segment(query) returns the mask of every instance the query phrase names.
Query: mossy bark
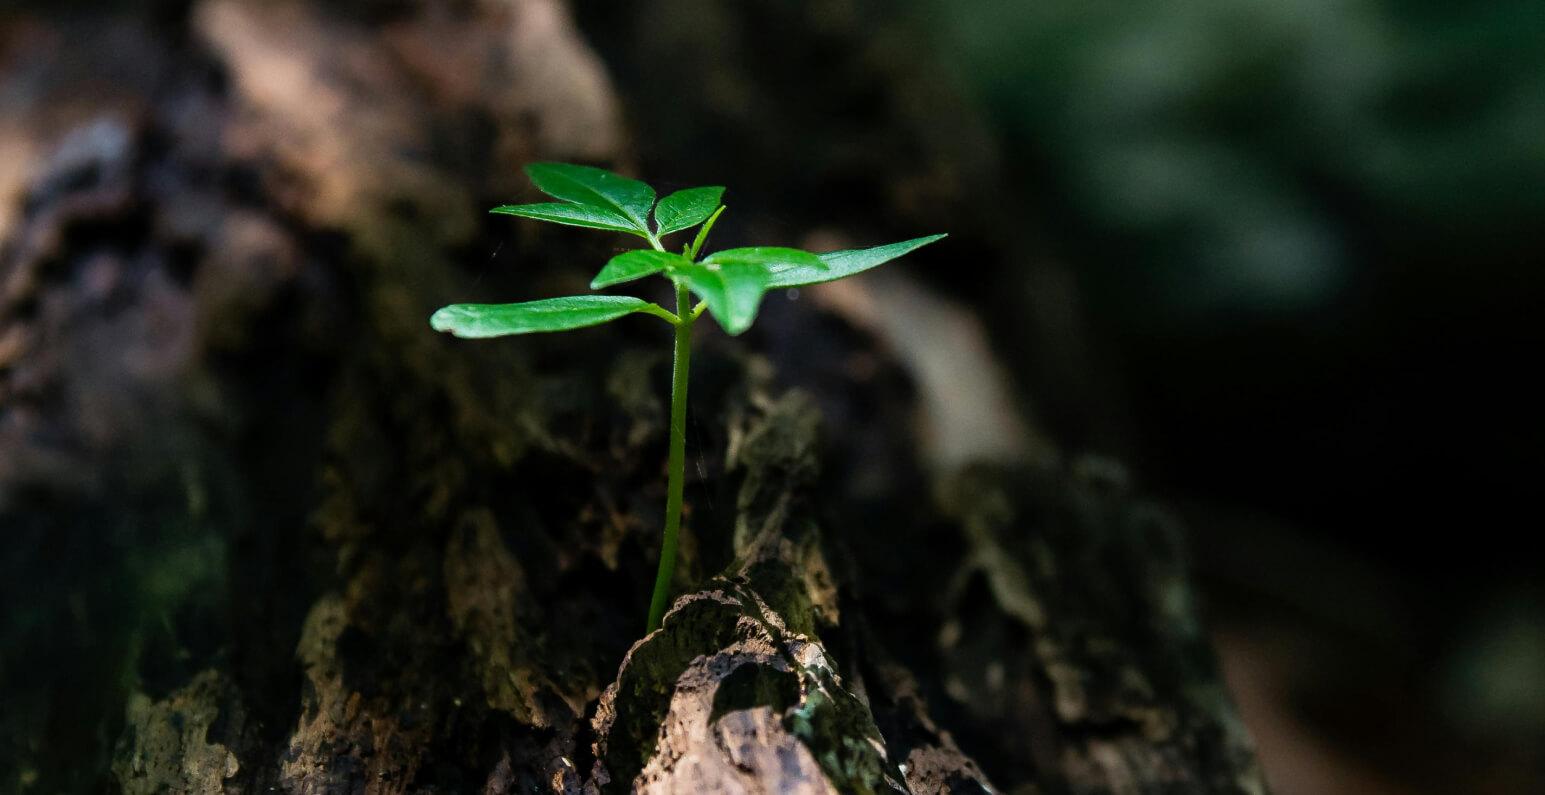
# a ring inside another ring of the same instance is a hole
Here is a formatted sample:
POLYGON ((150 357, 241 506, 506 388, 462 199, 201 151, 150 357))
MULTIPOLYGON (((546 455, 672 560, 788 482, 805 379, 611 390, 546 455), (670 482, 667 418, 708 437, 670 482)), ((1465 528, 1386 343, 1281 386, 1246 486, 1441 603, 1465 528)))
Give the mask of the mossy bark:
MULTIPOLYGON (((431 333, 427 315, 450 300, 513 299, 577 291, 613 243, 566 230, 483 219, 480 208, 521 193, 518 164, 538 157, 626 162, 625 137, 608 77, 555 0, 426 7, 410 2, 366 19, 322 4, 207 1, 168 21, 182 38, 102 13, 83 28, 115 41, 84 75, 62 59, 4 76, 34 97, 9 118, 44 153, 3 233, 0 514, 17 540, 5 546, 5 636, 7 779, 24 793, 105 787, 125 792, 978 791, 1068 792, 1261 791, 1259 776, 1196 619, 1175 530, 1163 514, 1093 467, 974 468, 932 475, 917 457, 911 394, 896 380, 827 380, 793 391, 749 345, 709 335, 695 359, 687 502, 674 604, 659 631, 642 638, 664 493, 668 333, 648 318, 572 335, 467 344, 431 333), (114 101, 68 102, 87 78, 114 101), (112 53, 134 52, 138 70, 116 70, 112 53)), ((813 369, 859 354, 884 362, 872 339, 808 307, 813 369)))

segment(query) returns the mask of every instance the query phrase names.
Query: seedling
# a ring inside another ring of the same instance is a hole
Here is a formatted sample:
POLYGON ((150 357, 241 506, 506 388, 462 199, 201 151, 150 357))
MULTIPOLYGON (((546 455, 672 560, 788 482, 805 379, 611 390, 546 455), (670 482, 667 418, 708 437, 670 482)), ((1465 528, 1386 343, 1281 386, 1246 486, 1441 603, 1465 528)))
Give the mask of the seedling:
POLYGON ((633 296, 583 295, 508 304, 457 304, 440 308, 430 319, 431 327, 465 339, 568 330, 597 325, 636 313, 654 315, 674 329, 674 343, 666 511, 660 559, 648 619, 648 632, 660 627, 675 564, 683 498, 686 414, 692 328, 706 309, 731 336, 749 329, 767 290, 800 287, 854 276, 945 237, 941 234, 871 248, 816 254, 794 248, 756 247, 721 250, 698 259, 716 221, 725 209, 721 202, 724 187, 696 187, 675 192, 656 202, 656 192, 645 183, 592 167, 542 162, 524 169, 537 189, 560 201, 495 207, 493 213, 638 236, 650 245, 613 256, 590 283, 591 289, 602 289, 654 275, 666 277, 674 286, 676 312, 633 296), (661 238, 698 227, 695 237, 677 253, 666 250, 661 238))

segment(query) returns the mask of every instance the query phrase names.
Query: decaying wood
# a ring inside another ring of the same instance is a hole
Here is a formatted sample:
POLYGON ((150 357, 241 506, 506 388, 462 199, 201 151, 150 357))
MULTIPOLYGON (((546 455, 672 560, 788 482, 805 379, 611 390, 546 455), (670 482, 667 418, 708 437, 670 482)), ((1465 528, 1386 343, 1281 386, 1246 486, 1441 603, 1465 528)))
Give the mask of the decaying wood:
MULTIPOLYGON (((11 600, 27 574, 7 584, 7 639, 48 637, 37 621, 113 627, 88 661, 73 648, 42 644, 68 678, 106 682, 99 722, 118 738, 110 747, 48 717, 62 703, 91 715, 92 701, 46 686, 1 721, 24 793, 105 783, 126 792, 985 792, 1262 792, 1259 775, 1198 623, 1174 526, 1102 464, 959 467, 935 475, 918 461, 913 397, 894 380, 817 380, 809 391, 787 389, 747 344, 707 338, 694 379, 693 467, 676 601, 660 630, 640 639, 663 493, 665 348, 650 321, 525 342, 463 343, 432 335, 424 318, 449 300, 517 298, 577 290, 609 244, 562 231, 478 222, 481 207, 521 193, 518 164, 542 157, 624 162, 626 136, 605 71, 556 0, 413 5, 366 20, 314 4, 206 0, 189 11, 182 45, 125 27, 126 46, 154 62, 114 83, 119 104, 16 109, 1 132, 44 152, 26 178, 0 186, 19 195, 0 254, 0 514, 21 540, 6 551, 107 544, 74 562, 85 582, 70 604, 11 600)), ((833 360, 886 357, 867 336, 807 305, 798 333, 824 335, 833 360)), ((80 76, 48 65, 6 79, 62 93, 80 76)))

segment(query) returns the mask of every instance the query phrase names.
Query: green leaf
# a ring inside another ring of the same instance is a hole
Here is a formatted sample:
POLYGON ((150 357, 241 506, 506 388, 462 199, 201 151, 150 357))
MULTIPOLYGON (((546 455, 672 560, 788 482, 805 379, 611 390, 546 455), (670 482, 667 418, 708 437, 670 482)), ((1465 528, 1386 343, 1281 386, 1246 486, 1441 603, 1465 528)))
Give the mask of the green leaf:
POLYGON ((717 220, 722 214, 726 208, 721 204, 708 218, 700 228, 693 242, 684 252, 689 259, 695 259, 701 250, 717 220))
POLYGON ((940 234, 865 249, 830 252, 818 256, 825 267, 818 269, 801 266, 775 270, 768 289, 796 287, 832 281, 859 274, 945 237, 940 234))
POLYGON ((632 227, 647 234, 647 220, 655 199, 655 192, 646 184, 599 168, 559 163, 536 163, 526 166, 525 171, 537 188, 551 196, 569 202, 615 212, 628 219, 632 227))
POLYGON ((762 297, 767 289, 770 276, 765 266, 752 262, 735 261, 715 264, 693 263, 687 266, 672 269, 672 276, 684 282, 690 290, 706 302, 709 310, 728 334, 737 335, 749 328, 757 314, 762 297))
POLYGON ((632 225, 630 219, 607 209, 569 203, 539 203, 519 205, 504 205, 492 209, 490 213, 511 215, 568 225, 628 233, 648 237, 632 225))
POLYGON ((753 247, 719 251, 705 257, 703 261, 707 263, 727 263, 734 262, 751 263, 763 266, 774 276, 783 272, 802 268, 824 271, 827 266, 818 255, 797 249, 778 247, 753 247))
POLYGON ((705 221, 719 205, 725 188, 720 186, 685 189, 672 193, 661 200, 654 210, 656 234, 661 236, 689 228, 705 221))
POLYGON ((591 289, 599 289, 635 280, 668 269, 692 264, 690 260, 680 254, 644 249, 625 252, 612 258, 595 277, 590 284, 591 289))
POLYGON ((430 319, 431 328, 463 338, 487 338, 507 335, 568 330, 601 324, 637 312, 654 312, 652 304, 639 298, 627 296, 574 296, 508 304, 457 304, 444 307, 434 313, 430 319))

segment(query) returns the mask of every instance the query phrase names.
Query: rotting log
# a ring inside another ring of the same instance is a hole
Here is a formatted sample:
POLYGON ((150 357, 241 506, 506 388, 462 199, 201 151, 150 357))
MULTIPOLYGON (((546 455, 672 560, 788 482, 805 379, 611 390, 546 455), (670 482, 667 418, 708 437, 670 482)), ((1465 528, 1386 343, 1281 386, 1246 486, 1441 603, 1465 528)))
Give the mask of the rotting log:
POLYGON ((533 158, 627 159, 626 138, 606 74, 555 0, 397 6, 364 21, 321 4, 205 1, 168 21, 182 36, 105 13, 64 22, 25 20, 28 42, 84 32, 88 67, 36 53, 8 74, 6 135, 38 154, 28 179, 0 187, 18 200, 0 230, 0 514, 10 535, 4 547, 4 778, 24 791, 255 792, 799 791, 804 792, 1262 792, 1263 785, 1197 619, 1175 525, 1102 463, 961 467, 940 475, 919 459, 913 393, 873 339, 812 305, 777 308, 771 332, 820 337, 810 390, 790 390, 747 343, 705 339, 694 385, 693 466, 675 601, 661 630, 641 638, 663 493, 665 358, 653 327, 624 325, 558 338, 453 345, 427 330, 428 312, 454 299, 517 299, 578 288, 608 248, 581 235, 481 220, 480 208, 519 193, 518 165, 533 158), (858 356, 883 374, 857 381, 840 364, 858 356), (111 100, 68 102, 87 83, 111 100))

